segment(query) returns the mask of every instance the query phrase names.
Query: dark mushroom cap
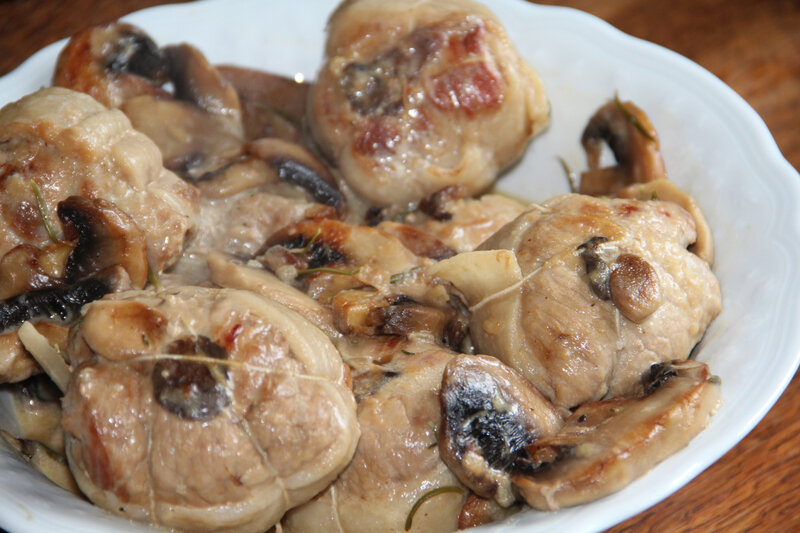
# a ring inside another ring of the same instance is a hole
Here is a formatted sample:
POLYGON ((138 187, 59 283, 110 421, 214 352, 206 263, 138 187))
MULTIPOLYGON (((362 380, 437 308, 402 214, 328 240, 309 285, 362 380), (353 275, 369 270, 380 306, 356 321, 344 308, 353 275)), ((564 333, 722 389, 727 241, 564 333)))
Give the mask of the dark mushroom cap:
POLYGON ((526 447, 541 437, 555 433, 562 422, 555 408, 524 378, 495 358, 484 356, 469 356, 463 355, 452 360, 445 369, 440 397, 442 413, 439 446, 442 458, 465 485, 481 496, 495 499, 503 506, 510 505, 515 498, 511 491, 509 472, 522 468, 528 459, 526 447))
POLYGON ((527 453, 535 460, 527 471, 513 472, 511 481, 526 502, 537 509, 550 510, 591 501, 620 489, 664 459, 687 445, 707 424, 719 403, 719 381, 713 379, 706 365, 698 361, 684 360, 656 364, 644 375, 639 395, 587 403, 577 408, 557 434, 540 439, 526 448, 527 453))

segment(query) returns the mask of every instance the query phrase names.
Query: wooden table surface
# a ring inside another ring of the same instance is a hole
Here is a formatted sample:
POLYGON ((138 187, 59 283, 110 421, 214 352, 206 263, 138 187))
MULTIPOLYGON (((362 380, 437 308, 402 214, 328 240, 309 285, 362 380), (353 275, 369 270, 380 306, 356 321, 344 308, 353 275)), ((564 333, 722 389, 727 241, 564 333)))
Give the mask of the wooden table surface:
MULTIPOLYGON (((655 42, 682 54, 714 73, 746 99, 766 121, 784 155, 795 168, 800 168, 800 97, 800 0, 617 0, 571 0, 566 2, 546 1, 542 3, 572 6, 591 12, 627 33, 655 42)), ((681 490, 656 506, 615 527, 611 531, 800 531, 800 422, 800 377, 795 376, 785 393, 759 425, 729 453, 681 490)), ((7 73, 42 46, 69 35, 87 25, 113 19, 131 11, 167 2, 151 0, 0 0, 0 75, 7 73)))

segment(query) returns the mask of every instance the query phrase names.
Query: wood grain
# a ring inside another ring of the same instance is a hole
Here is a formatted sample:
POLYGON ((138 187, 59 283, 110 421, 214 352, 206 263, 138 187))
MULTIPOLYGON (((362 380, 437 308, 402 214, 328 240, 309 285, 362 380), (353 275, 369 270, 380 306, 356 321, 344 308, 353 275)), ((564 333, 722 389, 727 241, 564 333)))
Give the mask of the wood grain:
MULTIPOLYGON (((747 100, 765 120, 787 160, 796 168, 800 168, 800 128, 796 122, 800 114, 800 0, 649 0, 571 0, 565 2, 545 1, 541 3, 572 6, 593 13, 625 32, 662 45, 686 56, 714 73, 747 100)), ((720 460, 682 489, 661 503, 612 529, 614 533, 638 531, 800 531, 800 415, 800 377, 795 376, 785 393, 753 432, 720 460)), ((0 0, 0 75, 9 71, 42 46, 69 35, 87 25, 114 19, 130 11, 166 2, 155 0, 0 0)))

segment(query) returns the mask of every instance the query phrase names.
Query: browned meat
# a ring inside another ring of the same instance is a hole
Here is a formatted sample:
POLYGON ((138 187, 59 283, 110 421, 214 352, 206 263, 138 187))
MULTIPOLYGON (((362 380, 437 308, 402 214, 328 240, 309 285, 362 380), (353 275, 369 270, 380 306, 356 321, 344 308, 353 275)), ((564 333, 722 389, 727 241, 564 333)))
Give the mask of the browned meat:
MULTIPOLYGON (((113 290, 144 287, 150 269, 156 274, 174 263, 193 224, 198 192, 162 167, 159 150, 148 138, 132 129, 128 120, 118 111, 109 111, 86 95, 60 88, 50 88, 34 93, 0 110, 0 300, 0 333, 13 332, 23 321, 46 319, 58 321, 71 320, 83 304, 113 290)), ((21 348, 3 351, 0 379, 13 381, 23 379, 38 369, 21 348)), ((5 339, 16 347, 15 338, 5 339)))
POLYGON ((482 5, 469 0, 423 1, 410 4, 404 1, 360 0, 344 2, 330 19, 325 62, 312 89, 308 114, 312 134, 355 192, 373 206, 406 205, 450 185, 462 185, 471 196, 488 188, 501 170, 519 157, 530 138, 547 124, 549 108, 541 82, 535 72, 517 54, 498 20, 482 5))
POLYGON ((128 98, 144 94, 164 97, 168 94, 161 86, 168 80, 169 68, 166 56, 153 40, 140 29, 129 24, 115 22, 84 29, 73 35, 59 56, 53 76, 53 85, 71 89, 89 94, 103 105, 111 108, 118 107, 128 98))
POLYGON ((525 204, 511 198, 498 194, 486 194, 477 199, 469 198, 458 198, 450 200, 438 206, 440 215, 423 217, 418 221, 408 217, 405 221, 437 237, 458 253, 472 251, 506 224, 512 221, 525 210, 525 204))
POLYGON ((711 230, 696 200, 667 179, 660 179, 650 182, 631 185, 622 189, 617 192, 617 197, 624 198, 636 198, 640 200, 658 199, 675 203, 684 208, 693 217, 696 227, 696 237, 694 242, 689 246, 689 250, 705 261, 710 265, 713 265, 714 255, 714 245, 711 230))
POLYGON ((289 226, 274 235, 268 242, 268 247, 260 260, 285 281, 298 281, 316 299, 327 303, 338 292, 346 288, 355 288, 365 285, 379 289, 382 294, 386 294, 398 283, 403 272, 410 272, 426 263, 426 259, 415 254, 396 236, 379 228, 348 224, 335 220, 310 220, 289 226), (398 275, 393 284, 392 275, 398 275))
POLYGON ((30 244, 42 249, 51 239, 42 218, 48 216, 58 239, 57 205, 72 195, 110 202, 131 219, 144 235, 148 263, 153 270, 160 271, 172 263, 182 249, 185 236, 192 225, 198 192, 162 167, 159 150, 148 138, 132 129, 126 117, 118 111, 109 111, 86 95, 60 88, 48 88, 39 91, 3 108, 0 117, 0 258, 18 244, 30 244))
POLYGON ((309 220, 286 228, 271 238, 269 249, 258 259, 280 278, 292 284, 331 310, 335 326, 342 334, 365 337, 387 335, 418 339, 459 351, 465 338, 466 322, 463 306, 450 292, 448 286, 426 275, 423 266, 433 263, 434 259, 416 254, 452 255, 452 251, 434 237, 410 226, 385 222, 376 227, 352 225, 335 220, 309 220))
POLYGON ((334 531, 350 533, 397 532, 449 532, 455 530, 466 491, 439 457, 436 429, 440 422, 438 394, 444 367, 454 354, 448 352, 427 349, 413 354, 395 353, 395 364, 383 383, 376 391, 359 402, 358 419, 362 433, 353 461, 326 491, 311 502, 288 513, 282 523, 287 533, 334 531), (415 503, 437 488, 447 488, 447 492, 430 497, 414 512, 410 528, 406 527, 406 521, 415 503))
POLYGON ((286 510, 304 502, 326 487, 351 460, 359 434, 348 372, 332 343, 313 325, 279 304, 249 292, 188 287, 157 292, 129 292, 89 304, 67 350, 75 368, 65 397, 63 425, 67 435, 67 452, 78 486, 94 503, 123 516, 172 528, 198 531, 226 529, 261 532, 273 525, 286 510))
POLYGON ((472 311, 470 334, 479 352, 496 356, 531 379, 538 390, 560 407, 571 408, 585 402, 627 393, 651 363, 687 357, 721 307, 719 284, 706 263, 686 249, 695 239, 695 224, 690 214, 671 202, 599 199, 577 195, 564 195, 533 207, 484 243, 476 253, 460 254, 431 268, 454 283, 465 295, 472 311))

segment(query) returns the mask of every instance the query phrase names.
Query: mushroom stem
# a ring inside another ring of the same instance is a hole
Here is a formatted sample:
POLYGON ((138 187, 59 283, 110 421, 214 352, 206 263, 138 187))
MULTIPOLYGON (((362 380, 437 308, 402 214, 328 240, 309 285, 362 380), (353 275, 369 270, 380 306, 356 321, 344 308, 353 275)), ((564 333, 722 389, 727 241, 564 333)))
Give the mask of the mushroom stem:
POLYGON ((65 392, 70 378, 71 372, 70 368, 66 363, 60 353, 51 346, 46 337, 39 333, 31 322, 24 322, 19 329, 18 334, 20 340, 26 349, 40 365, 45 372, 59 388, 63 392, 65 392))
POLYGON ((659 143, 655 129, 645 113, 631 102, 623 102, 616 98, 599 108, 586 125, 582 135, 581 141, 587 156, 588 170, 582 173, 578 191, 582 194, 597 196, 614 194, 621 188, 634 183, 643 183, 666 178, 666 174, 659 143), (614 155, 617 165, 609 167, 600 168, 603 146, 608 146, 614 155))

